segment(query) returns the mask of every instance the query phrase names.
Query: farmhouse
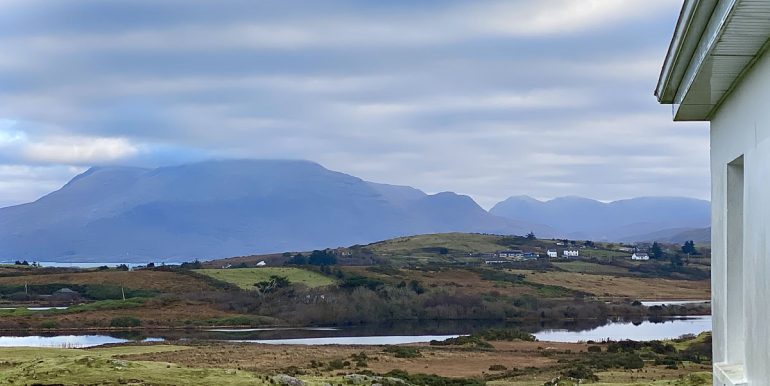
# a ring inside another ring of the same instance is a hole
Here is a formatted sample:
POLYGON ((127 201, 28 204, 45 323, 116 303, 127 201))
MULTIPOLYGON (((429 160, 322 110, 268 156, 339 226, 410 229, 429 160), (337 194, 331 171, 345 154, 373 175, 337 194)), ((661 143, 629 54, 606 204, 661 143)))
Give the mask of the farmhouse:
POLYGON ((557 258, 558 256, 558 251, 549 249, 548 251, 547 249, 547 256, 550 258, 557 258))
POLYGON ((631 259, 633 260, 646 261, 650 259, 649 255, 646 253, 637 252, 633 254, 632 253, 631 259))
POLYGON ((579 257, 579 250, 575 249, 565 249, 562 254, 562 257, 567 258, 575 257, 579 257))
POLYGON ((770 269, 770 183, 770 55, 767 50, 770 36, 770 0, 685 0, 659 79, 655 93, 660 103, 672 105, 674 121, 710 121, 711 192, 712 288, 714 385, 767 385, 770 378, 770 336, 767 323, 770 318, 770 305, 767 301, 770 269))

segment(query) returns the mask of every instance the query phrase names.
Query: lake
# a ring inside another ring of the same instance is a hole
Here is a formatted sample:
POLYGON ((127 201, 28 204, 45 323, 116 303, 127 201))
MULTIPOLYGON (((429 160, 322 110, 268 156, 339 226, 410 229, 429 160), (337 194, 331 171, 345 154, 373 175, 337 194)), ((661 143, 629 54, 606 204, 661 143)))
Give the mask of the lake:
POLYGON ((349 327, 283 328, 213 329, 199 331, 135 331, 100 335, 71 333, 66 335, 0 336, 0 347, 28 346, 33 347, 91 347, 105 344, 150 341, 200 340, 268 344, 326 345, 332 344, 353 345, 379 345, 421 343, 465 335, 481 329, 515 327, 530 331, 541 341, 569 342, 631 339, 641 341, 672 339, 687 334, 698 334, 711 329, 711 316, 700 316, 674 319, 661 322, 644 321, 632 322, 579 323, 564 323, 558 326, 530 325, 519 325, 507 323, 493 323, 476 321, 438 322, 411 322, 349 327))
POLYGON ((644 321, 640 323, 611 323, 588 330, 576 331, 553 329, 544 330, 534 334, 540 341, 567 342, 614 340, 621 340, 626 339, 640 341, 671 339, 687 334, 698 334, 711 330, 711 316, 699 316, 658 322, 644 321))

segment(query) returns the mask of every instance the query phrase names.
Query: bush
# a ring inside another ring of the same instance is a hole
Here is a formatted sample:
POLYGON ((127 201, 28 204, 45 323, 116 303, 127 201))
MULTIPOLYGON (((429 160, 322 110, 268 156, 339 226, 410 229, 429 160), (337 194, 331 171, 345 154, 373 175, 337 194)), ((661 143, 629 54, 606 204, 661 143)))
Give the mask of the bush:
POLYGON ((338 287, 348 289, 353 289, 359 287, 364 287, 369 289, 374 290, 384 285, 383 281, 362 276, 352 276, 345 279, 338 287))
POLYGON ((473 346, 479 348, 484 348, 489 349, 494 347, 489 343, 477 336, 461 336, 454 338, 449 338, 442 341, 438 341, 434 340, 430 341, 430 345, 437 346, 460 345, 466 345, 473 346))
MULTIPOLYGON (((469 378, 447 378, 432 374, 410 374, 403 370, 393 370, 383 375, 387 377, 399 378, 410 384, 426 386, 483 386, 487 383, 485 381, 469 378)), ((395 385, 391 383, 386 379, 383 379, 383 386, 395 385)))
POLYGON ((346 366, 345 365, 346 362, 344 362, 340 359, 335 359, 330 361, 326 367, 327 371, 338 370, 342 369, 346 366))
POLYGON ((418 349, 414 347, 402 346, 389 346, 384 349, 385 352, 394 354, 395 358, 413 358, 422 357, 422 353, 418 349))
POLYGON ((53 320, 45 320, 40 324, 40 328, 47 329, 53 329, 58 327, 58 325, 57 321, 53 320))
POLYGON ((135 317, 126 316, 124 317, 117 317, 112 319, 110 323, 110 327, 137 327, 141 325, 141 320, 135 317))
POLYGON ((499 364, 494 364, 489 367, 490 372, 491 371, 506 371, 507 369, 507 367, 503 365, 499 364))
POLYGON ((595 375, 591 369, 583 365, 579 365, 575 367, 567 370, 563 374, 563 375, 570 378, 582 380, 597 381, 600 379, 595 375))
POLYGON ((600 346, 589 346, 587 349, 588 352, 593 353, 600 353, 602 350, 600 346))
POLYGON ((254 326, 262 324, 260 321, 247 316, 232 316, 234 317, 213 318, 206 320, 206 324, 210 325, 219 326, 254 326))

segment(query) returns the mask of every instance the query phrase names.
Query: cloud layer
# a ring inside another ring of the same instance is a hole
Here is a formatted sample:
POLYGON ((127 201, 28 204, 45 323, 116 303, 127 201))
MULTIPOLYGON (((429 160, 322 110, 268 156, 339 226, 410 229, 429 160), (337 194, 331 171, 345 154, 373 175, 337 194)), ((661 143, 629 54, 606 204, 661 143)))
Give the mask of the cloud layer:
POLYGON ((607 200, 642 195, 708 196, 708 135, 704 124, 672 124, 668 108, 657 105, 651 94, 679 7, 669 0, 600 0, 367 2, 351 1, 115 1, 79 0, 66 3, 26 0, 0 2, 0 45, 5 53, 0 59, 0 206, 29 201, 60 185, 84 167, 95 164, 163 165, 213 157, 303 158, 374 181, 412 185, 430 192, 451 190, 471 195, 486 207, 510 195, 527 194, 542 197, 581 195, 607 200))

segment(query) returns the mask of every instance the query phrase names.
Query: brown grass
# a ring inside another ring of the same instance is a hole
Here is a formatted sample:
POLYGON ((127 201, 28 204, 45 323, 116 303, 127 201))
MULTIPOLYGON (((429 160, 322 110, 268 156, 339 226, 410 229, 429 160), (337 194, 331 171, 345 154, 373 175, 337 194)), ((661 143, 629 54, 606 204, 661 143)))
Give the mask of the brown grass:
POLYGON ((363 267, 343 267, 346 272, 379 279, 394 285, 402 281, 409 282, 414 279, 427 289, 457 289, 466 293, 479 294, 487 294, 491 292, 497 292, 503 295, 512 296, 519 296, 525 294, 535 295, 535 290, 528 286, 519 284, 491 281, 482 279, 477 273, 463 269, 457 269, 429 271, 400 269, 398 275, 392 276, 372 272, 363 267))
POLYGON ((195 292, 213 289, 203 281, 189 276, 171 272, 143 270, 136 271, 90 271, 67 273, 35 275, 0 277, 0 285, 41 284, 63 283, 80 284, 107 284, 123 286, 135 289, 148 289, 174 293, 195 292))
MULTIPOLYGON (((419 358, 397 358, 383 351, 384 346, 350 346, 346 345, 308 346, 246 344, 215 344, 196 346, 190 350, 144 354, 126 357, 131 360, 146 360, 177 363, 192 367, 235 367, 260 373, 269 372, 279 372, 291 366, 296 366, 310 373, 317 372, 324 375, 335 374, 337 370, 329 372, 322 369, 314 369, 310 367, 311 360, 326 363, 335 359, 352 361, 351 355, 363 352, 369 357, 367 368, 380 374, 397 369, 405 370, 411 373, 432 373, 449 377, 467 377, 476 376, 488 371, 490 364, 501 364, 510 368, 522 368, 530 366, 540 368, 550 367, 556 364, 556 360, 539 354, 543 350, 571 350, 575 352, 584 352, 587 345, 567 343, 518 342, 499 342, 493 351, 474 350, 452 347, 433 347, 425 345, 419 345, 423 356, 419 358)), ((356 372, 351 369, 346 369, 351 373, 356 372)))
POLYGON ((556 285, 590 293, 602 297, 625 297, 642 300, 701 300, 710 298, 710 280, 692 281, 655 278, 618 277, 606 275, 597 275, 568 272, 549 272, 543 273, 520 270, 511 270, 511 272, 524 274, 527 281, 550 285, 556 285))

